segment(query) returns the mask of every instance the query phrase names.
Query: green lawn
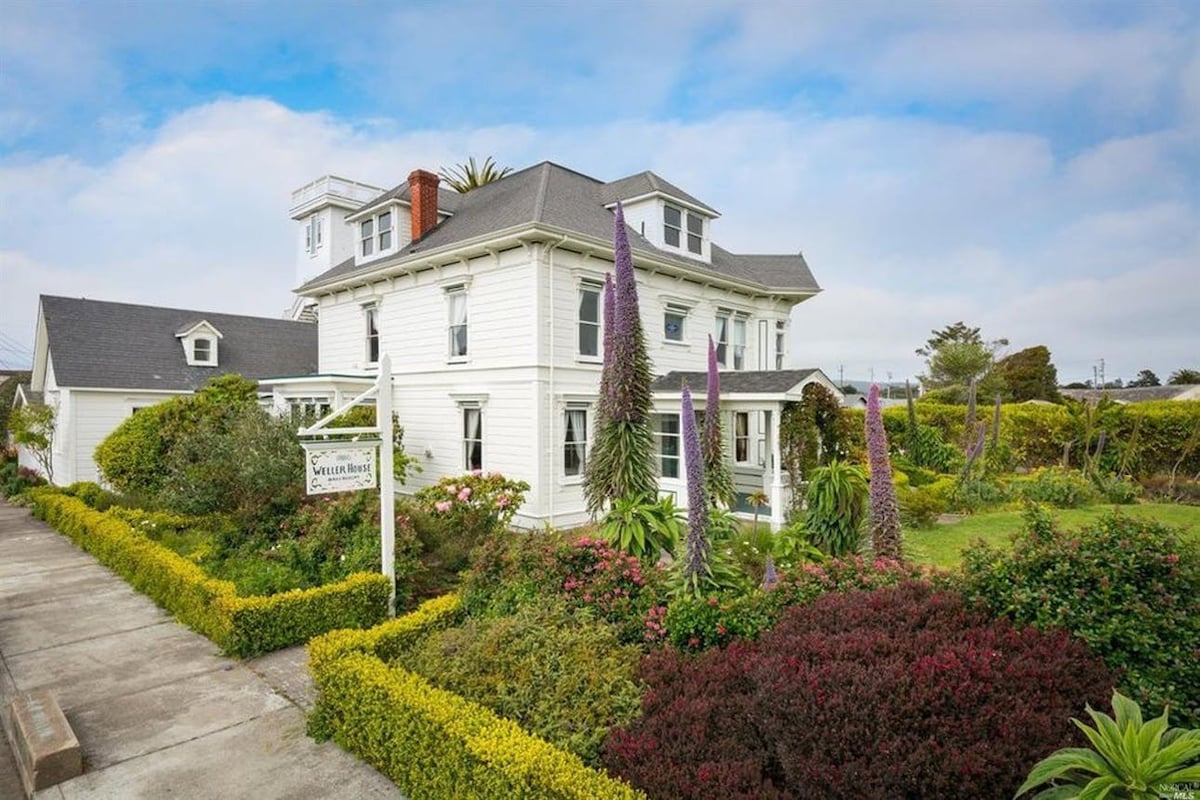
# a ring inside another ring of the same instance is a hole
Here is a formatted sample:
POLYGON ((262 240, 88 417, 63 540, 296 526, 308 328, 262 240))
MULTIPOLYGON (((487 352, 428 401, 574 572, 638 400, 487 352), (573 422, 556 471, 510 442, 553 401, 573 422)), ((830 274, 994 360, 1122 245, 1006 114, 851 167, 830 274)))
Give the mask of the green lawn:
MULTIPOLYGON (((905 536, 909 557, 915 562, 951 569, 956 568, 961 560, 961 551, 967 546, 981 539, 994 547, 1008 547, 1010 535, 1022 529, 1021 510, 975 514, 953 523, 937 526, 930 530, 905 530, 905 536)), ((1186 534, 1194 538, 1200 538, 1200 506, 1148 503, 1120 507, 1120 512, 1129 516, 1149 518, 1168 524, 1182 527, 1186 534)), ((1112 510, 1111 505, 1095 505, 1076 509, 1054 509, 1053 514, 1060 526, 1072 528, 1112 510)))

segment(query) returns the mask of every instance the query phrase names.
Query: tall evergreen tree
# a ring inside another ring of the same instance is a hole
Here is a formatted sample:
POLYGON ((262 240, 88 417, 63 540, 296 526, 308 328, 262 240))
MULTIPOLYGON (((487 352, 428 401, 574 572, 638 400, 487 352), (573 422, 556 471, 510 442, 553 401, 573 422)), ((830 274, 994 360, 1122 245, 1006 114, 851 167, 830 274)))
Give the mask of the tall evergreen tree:
MULTIPOLYGON (((614 254, 616 278, 612 304, 611 337, 606 330, 603 374, 607 372, 607 385, 602 387, 602 413, 598 414, 595 442, 585 469, 584 491, 589 511, 595 513, 618 498, 643 497, 650 501, 657 493, 657 479, 654 460, 654 442, 649 422, 651 403, 652 370, 640 317, 636 280, 622 207, 618 204, 615 216, 614 254)), ((608 293, 606 289, 605 314, 609 313, 608 293)))
POLYGON ((732 472, 726 452, 719 401, 720 383, 715 344, 710 334, 708 338, 709 349, 708 356, 707 391, 702 445, 705 470, 705 483, 709 502, 715 505, 722 504, 731 508, 735 499, 735 495, 732 472))

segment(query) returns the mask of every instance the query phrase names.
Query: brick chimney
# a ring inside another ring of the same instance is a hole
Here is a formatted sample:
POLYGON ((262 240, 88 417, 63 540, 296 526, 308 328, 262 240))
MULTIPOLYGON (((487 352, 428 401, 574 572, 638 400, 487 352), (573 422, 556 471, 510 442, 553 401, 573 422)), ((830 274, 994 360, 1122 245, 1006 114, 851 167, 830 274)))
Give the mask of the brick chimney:
POLYGON ((432 229, 438 223, 438 185, 441 179, 435 174, 422 170, 415 170, 408 177, 411 201, 411 240, 417 241, 432 229))

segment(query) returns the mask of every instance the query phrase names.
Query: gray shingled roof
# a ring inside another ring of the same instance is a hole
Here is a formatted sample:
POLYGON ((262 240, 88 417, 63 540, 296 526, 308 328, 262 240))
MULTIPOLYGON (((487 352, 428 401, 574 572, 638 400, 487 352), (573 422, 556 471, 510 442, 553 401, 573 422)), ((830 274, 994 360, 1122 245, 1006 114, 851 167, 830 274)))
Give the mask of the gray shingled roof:
POLYGON ((31 384, 27 383, 18 384, 18 389, 27 402, 32 405, 41 405, 45 402, 43 393, 32 390, 31 384))
MULTIPOLYGON (((653 173, 645 173, 608 184, 550 162, 542 162, 460 196, 453 216, 442 221, 425 236, 398 252, 357 267, 351 258, 312 279, 297 290, 302 293, 336 279, 359 273, 365 274, 418 253, 434 250, 523 225, 542 224, 611 242, 613 231, 613 212, 604 206, 613 187, 635 179, 644 180, 653 173)), ((768 289, 816 291, 820 289, 802 255, 738 255, 713 244, 711 264, 657 249, 634 229, 627 227, 633 253, 675 263, 691 270, 748 281, 768 289)))
POLYGON ((1171 400, 1196 387, 1192 385, 1165 385, 1156 387, 1142 387, 1101 389, 1063 389, 1059 391, 1064 396, 1077 400, 1097 401, 1104 395, 1117 402, 1141 402, 1163 400, 1171 400))
POLYGON ((254 379, 275 375, 316 373, 317 363, 317 326, 313 323, 42 295, 40 300, 56 382, 65 387, 136 389, 196 390, 217 374, 236 373, 254 379), (218 367, 187 366, 184 350, 175 332, 186 323, 191 323, 205 319, 224 335, 218 345, 218 367))
MULTIPOLYGON (((805 369, 762 371, 726 371, 720 373, 720 387, 722 395, 735 393, 744 394, 776 394, 786 392, 819 371, 815 368, 805 369)), ((658 392, 678 392, 685 383, 694 394, 706 392, 707 386, 707 372, 673 371, 653 381, 652 390, 658 392)))
MULTIPOLYGON (((356 215, 392 200, 397 200, 407 203, 411 203, 411 194, 409 184, 407 180, 398 186, 363 204, 353 211, 350 216, 356 215)), ((455 191, 439 187, 438 192, 439 210, 452 214, 456 212, 463 196, 455 191)))
POLYGON ((620 201, 644 196, 649 194, 660 193, 679 200, 708 212, 714 216, 719 216, 719 212, 651 171, 645 171, 606 184, 601 188, 600 197, 602 203, 607 206, 620 201))

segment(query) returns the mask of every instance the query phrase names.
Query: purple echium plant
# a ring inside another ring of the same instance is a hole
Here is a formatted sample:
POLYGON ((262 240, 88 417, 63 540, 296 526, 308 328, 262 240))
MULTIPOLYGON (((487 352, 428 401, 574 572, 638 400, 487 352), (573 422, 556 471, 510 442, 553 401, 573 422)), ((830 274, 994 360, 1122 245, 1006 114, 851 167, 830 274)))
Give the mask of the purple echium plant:
POLYGON ((612 419, 623 422, 640 422, 647 419, 651 405, 651 369, 640 317, 636 281, 622 208, 619 203, 616 210, 614 248, 616 277, 612 368, 612 419))
POLYGON ((726 456, 720 411, 720 382, 715 344, 711 335, 707 338, 709 344, 706 401, 702 447, 706 479, 706 487, 709 501, 714 504, 732 505, 735 497, 732 475, 726 456))
POLYGON ((878 385, 873 384, 869 391, 865 419, 865 430, 870 468, 869 520, 875 558, 902 559, 901 535, 898 503, 892 479, 892 470, 888 453, 888 444, 882 419, 878 385))
POLYGON ((611 273, 606 273, 603 301, 603 359, 597 412, 600 418, 604 418, 608 416, 611 410, 614 388, 612 361, 614 345, 615 327, 615 290, 611 273))
POLYGON ((709 517, 705 486, 704 467, 691 392, 686 385, 682 388, 681 415, 681 433, 685 462, 688 505, 688 522, 683 569, 684 578, 693 585, 707 575, 711 546, 707 534, 709 517))

